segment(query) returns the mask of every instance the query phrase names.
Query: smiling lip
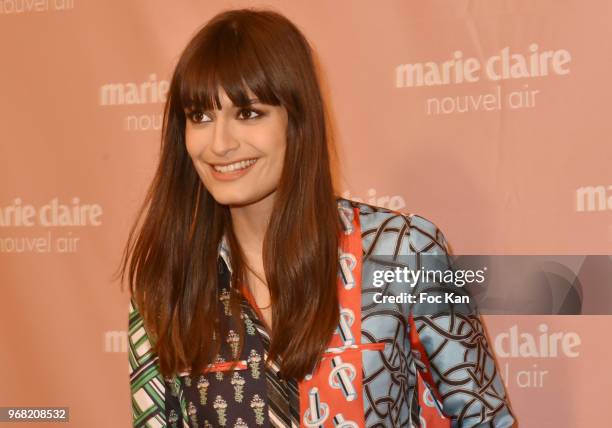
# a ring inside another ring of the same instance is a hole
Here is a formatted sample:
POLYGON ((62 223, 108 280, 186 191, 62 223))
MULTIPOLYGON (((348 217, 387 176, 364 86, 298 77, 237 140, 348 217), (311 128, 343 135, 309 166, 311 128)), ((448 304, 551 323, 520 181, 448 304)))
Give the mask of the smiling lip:
POLYGON ((211 165, 218 166, 227 166, 232 164, 237 163, 244 161, 248 161, 257 160, 257 158, 242 158, 244 159, 240 159, 229 162, 218 162, 210 163, 211 165))
POLYGON ((228 163, 221 163, 209 164, 210 170, 214 178, 221 181, 229 181, 237 179, 247 173, 257 161, 257 158, 250 158, 248 159, 244 159, 228 163))

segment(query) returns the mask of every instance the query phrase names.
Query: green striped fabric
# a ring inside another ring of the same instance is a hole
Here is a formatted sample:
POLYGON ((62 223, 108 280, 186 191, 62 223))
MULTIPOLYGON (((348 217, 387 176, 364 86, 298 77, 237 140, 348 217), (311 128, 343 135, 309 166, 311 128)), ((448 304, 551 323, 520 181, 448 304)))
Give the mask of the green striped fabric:
MULTIPOLYGON (((154 351, 148 335, 145 330, 143 320, 132 299, 130 299, 129 311, 128 342, 129 373, 132 403, 133 426, 139 428, 167 428, 165 403, 166 395, 166 384, 157 364, 158 358, 154 351)), ((183 426, 187 426, 186 412, 183 412, 183 426)), ((180 392, 178 398, 184 409, 184 400, 180 392)), ((168 382, 176 383, 179 379, 169 379, 168 382)))

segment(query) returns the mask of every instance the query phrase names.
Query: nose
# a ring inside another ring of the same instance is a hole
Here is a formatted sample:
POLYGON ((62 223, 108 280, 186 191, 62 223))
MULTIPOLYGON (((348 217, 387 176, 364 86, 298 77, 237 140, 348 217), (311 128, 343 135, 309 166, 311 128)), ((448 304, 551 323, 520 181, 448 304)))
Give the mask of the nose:
POLYGON ((211 145, 210 147, 212 152, 219 157, 224 157, 233 150, 237 149, 239 146, 239 142, 232 133, 230 121, 225 119, 222 114, 218 114, 216 119, 212 124, 213 128, 211 145))

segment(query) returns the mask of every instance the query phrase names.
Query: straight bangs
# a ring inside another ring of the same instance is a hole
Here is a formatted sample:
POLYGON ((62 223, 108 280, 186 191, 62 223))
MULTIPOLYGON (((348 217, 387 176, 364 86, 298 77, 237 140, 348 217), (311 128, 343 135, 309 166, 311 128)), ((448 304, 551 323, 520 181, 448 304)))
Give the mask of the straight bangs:
POLYGON ((272 70, 265 70, 263 64, 275 63, 266 57, 262 62, 258 59, 266 53, 261 49, 245 35, 240 35, 236 29, 224 27, 210 29, 210 32, 200 39, 195 39, 189 51, 193 53, 185 61, 179 76, 179 95, 182 108, 187 111, 209 111, 222 108, 217 90, 221 87, 235 106, 243 108, 251 105, 250 98, 247 92, 247 87, 252 91, 261 103, 272 105, 281 105, 280 99, 273 89, 273 84, 265 77, 276 78, 272 70))

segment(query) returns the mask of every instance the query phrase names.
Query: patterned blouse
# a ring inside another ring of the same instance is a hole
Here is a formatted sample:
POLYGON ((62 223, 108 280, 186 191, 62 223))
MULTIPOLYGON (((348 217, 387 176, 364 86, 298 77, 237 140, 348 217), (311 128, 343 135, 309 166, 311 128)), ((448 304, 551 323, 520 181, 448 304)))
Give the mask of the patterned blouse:
MULTIPOLYGON (((266 365, 269 346, 269 335, 247 289, 238 290, 230 285, 231 259, 225 239, 219 247, 219 289, 218 299, 220 322, 227 323, 229 333, 215 362, 199 374, 179 373, 171 379, 162 377, 140 313, 131 299, 128 334, 133 423, 134 427, 225 427, 230 428, 261 427, 381 428, 404 427, 510 427, 516 422, 483 327, 477 315, 446 307, 430 315, 407 303, 373 303, 372 275, 382 257, 392 255, 417 256, 427 254, 447 255, 446 241, 440 230, 425 218, 338 198, 339 216, 345 228, 339 251, 338 287, 341 318, 337 330, 316 368, 301 381, 283 378, 278 360, 266 365), (245 332, 243 352, 238 356, 238 335, 229 311, 230 290, 239 293, 245 332), (233 370, 228 370, 235 359, 239 362, 233 370)), ((405 284, 387 282, 384 294, 397 296, 406 290, 405 284)))

